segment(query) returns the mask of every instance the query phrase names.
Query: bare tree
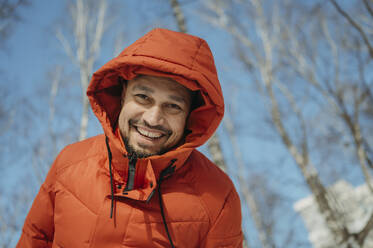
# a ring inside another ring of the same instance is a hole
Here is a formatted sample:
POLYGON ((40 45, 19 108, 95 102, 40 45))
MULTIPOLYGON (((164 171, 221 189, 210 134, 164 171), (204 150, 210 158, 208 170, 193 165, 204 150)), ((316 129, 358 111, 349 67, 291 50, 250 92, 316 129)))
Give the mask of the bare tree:
MULTIPOLYGON (((336 82, 336 83, 342 85, 336 90, 329 89, 328 92, 335 107, 337 112, 348 128, 353 140, 356 153, 367 184, 373 194, 373 188, 371 176, 368 170, 369 166, 373 170, 373 164, 372 159, 368 154, 371 149, 370 144, 366 137, 362 134, 361 119, 363 114, 362 110, 365 104, 370 109, 369 112, 373 109, 372 104, 373 102, 371 88, 373 83, 368 83, 365 77, 366 73, 366 66, 363 61, 359 60, 359 80, 361 80, 351 87, 346 87, 345 83, 336 82), (348 94, 352 94, 352 99, 350 103, 346 96, 348 94), (348 107, 349 103, 354 107, 349 111, 348 107), (343 87, 345 91, 339 91, 343 87)), ((362 50, 362 43, 365 44, 372 60, 373 58, 373 48, 369 39, 373 39, 373 27, 365 28, 352 18, 350 14, 344 10, 342 8, 335 0, 330 0, 335 8, 348 22, 354 29, 358 31, 362 41, 355 40, 355 49, 362 50)), ((365 16, 364 19, 373 20, 373 13, 369 1, 363 0, 364 5, 370 17, 365 16)), ((330 46, 337 50, 337 44, 330 36, 326 25, 323 25, 326 35, 328 35, 328 39, 330 46)), ((324 91, 323 94, 327 94, 324 91)))
MULTIPOLYGON (((80 124, 76 122, 75 113, 75 105, 81 98, 83 106, 80 133, 81 139, 85 137, 87 132, 88 112, 88 101, 85 93, 95 63, 100 53, 103 34, 108 24, 106 1, 94 1, 78 0, 68 6, 71 19, 63 19, 67 22, 72 21, 70 32, 67 25, 57 31, 57 37, 71 61, 79 70, 81 91, 78 91, 80 98, 75 98, 77 86, 71 85, 71 77, 67 76, 62 67, 58 66, 49 71, 50 76, 44 85, 32 87, 32 97, 26 97, 19 99, 12 97, 5 97, 6 91, 1 90, 1 97, 0 117, 1 153, 7 155, 1 157, 1 166, 8 166, 10 160, 12 165, 23 166, 22 171, 27 172, 27 187, 30 191, 16 187, 11 193, 1 191, 0 214, 0 247, 13 247, 21 228, 30 203, 35 193, 31 191, 39 187, 59 149, 69 143, 76 140, 76 126, 80 124), (18 152, 13 151, 22 151, 21 158, 18 152), (36 179, 31 176, 33 171, 36 179)), ((0 3, 22 3, 27 1, 3 1, 0 3)), ((25 181, 24 177, 19 179, 21 181, 25 181)))
MULTIPOLYGON (((6 199, 13 204, 7 204, 7 202, 1 202, 0 205, 0 248, 9 248, 13 247, 18 235, 19 230, 21 230, 23 223, 22 221, 29 205, 24 203, 31 201, 30 197, 31 195, 26 188, 23 192, 13 192, 9 198, 6 199)), ((2 196, 5 192, 1 192, 2 196)))
POLYGON ((73 41, 70 41, 60 28, 58 29, 56 34, 58 39, 61 43, 66 53, 74 64, 78 67, 80 74, 80 81, 82 96, 82 111, 80 125, 80 131, 79 140, 85 139, 87 135, 88 117, 89 103, 85 93, 88 86, 93 69, 94 64, 100 54, 102 37, 108 25, 107 20, 107 4, 106 0, 89 1, 85 0, 77 0, 72 4, 68 6, 73 23, 73 30, 66 31, 73 33, 73 41))
POLYGON ((173 11, 174 16, 177 22, 177 25, 180 32, 186 33, 187 31, 184 14, 183 13, 181 9, 181 8, 180 4, 178 0, 169 0, 171 7, 173 11))
MULTIPOLYGON (((5 42, 9 37, 16 22, 20 21, 19 8, 29 4, 28 0, 19 0, 15 1, 5 0, 0 0, 0 49, 2 49, 5 42)), ((11 126, 12 125, 15 113, 15 108, 9 108, 5 102, 7 98, 8 93, 8 89, 1 85, 1 90, 0 97, 1 101, 0 108, 0 136, 7 131, 8 131, 11 126)), ((0 75, 5 72, 0 71, 0 75)))
POLYGON ((7 95, 7 91, 6 89, 2 89, 0 95, 1 102, 0 107, 0 136, 6 132, 10 129, 14 120, 15 111, 16 111, 14 107, 6 106, 9 105, 5 103, 7 98, 6 95, 7 95))
MULTIPOLYGON (((270 233, 270 229, 265 227, 265 224, 263 220, 263 216, 260 209, 257 199, 252 191, 252 188, 248 184, 244 175, 245 167, 246 167, 242 157, 241 151, 234 129, 234 125, 231 119, 226 115, 224 121, 224 125, 228 133, 228 135, 232 144, 232 148, 234 151, 234 156, 237 162, 238 166, 238 171, 237 175, 239 180, 239 190, 243 197, 244 202, 246 203, 254 222, 259 238, 262 248, 268 248, 273 247, 273 243, 270 239, 271 235, 270 233)), ((259 183, 260 187, 264 184, 259 183)), ((246 240, 247 248, 249 245, 246 240)))
MULTIPOLYGON (((335 26, 331 35, 330 26, 334 24, 327 15, 326 5, 301 6, 288 2, 247 0, 249 1, 209 1, 207 6, 210 11, 208 18, 210 22, 230 33, 235 40, 239 51, 239 58, 250 74, 250 78, 257 83, 259 91, 268 103, 268 111, 274 128, 298 167, 315 198, 320 212, 323 216, 335 242, 334 246, 345 247, 363 247, 364 241, 367 235, 372 228, 373 214, 369 219, 364 227, 357 233, 351 232, 347 223, 341 220, 340 215, 335 203, 339 199, 334 199, 322 182, 318 169, 314 162, 317 150, 315 146, 310 151, 310 146, 315 140, 315 128, 310 125, 309 108, 317 109, 321 112, 327 108, 342 124, 343 136, 350 134, 349 138, 353 141, 353 149, 367 184, 372 189, 369 169, 372 159, 368 156, 371 142, 364 137, 361 122, 363 106, 369 105, 371 83, 360 81, 362 77, 366 77, 367 73, 362 71, 360 78, 351 76, 341 79, 349 74, 341 70, 347 65, 341 65, 340 53, 356 61, 361 54, 370 54, 370 45, 368 32, 359 32, 360 37, 341 31, 335 26), (298 15, 293 15, 293 11, 297 9, 298 15), (365 44, 367 49, 362 48, 360 44, 365 44), (330 76, 328 69, 335 73, 330 76), (337 42, 338 37, 342 42, 337 42)), ((363 70, 367 65, 360 64, 357 68, 363 70)), ((364 2, 369 13, 369 5, 364 2)), ((357 25, 351 24, 353 28, 357 29, 357 25)), ((336 2, 332 1, 335 7, 336 2)), ((334 160, 339 161, 338 157, 334 160)))
MULTIPOLYGON (((372 30, 365 30, 365 28, 355 20, 354 20, 352 16, 339 5, 336 0, 330 0, 330 1, 338 12, 343 16, 354 29, 358 32, 366 46, 367 46, 368 51, 370 54, 371 58, 373 58, 373 47, 370 41, 369 33, 370 33, 370 35, 372 30)), ((370 4, 368 0, 362 0, 369 14, 373 17, 373 8, 370 4)))
MULTIPOLYGON (((242 174, 237 172, 240 186, 239 190, 243 197, 246 204, 252 215, 259 237, 261 244, 263 248, 269 248, 273 246, 271 241, 268 240, 269 237, 268 232, 270 232, 270 228, 265 228, 262 216, 256 199, 251 191, 250 187, 246 187, 245 178, 242 174)), ((210 139, 208 143, 208 148, 214 162, 218 166, 225 171, 227 171, 227 167, 220 142, 219 136, 215 133, 210 139)), ((226 115, 224 122, 227 131, 233 147, 235 157, 239 166, 239 171, 241 172, 245 171, 244 167, 245 167, 233 128, 233 124, 230 118, 226 115)), ((175 19, 176 19, 178 28, 180 32, 187 32, 184 16, 179 3, 177 0, 170 0, 170 4, 172 8, 175 19)), ((250 247, 246 239, 244 243, 244 247, 250 247)))
MULTIPOLYGON (((209 152, 212 157, 212 159, 216 165, 226 172, 227 169, 226 162, 225 162, 222 150, 220 143, 220 139, 216 133, 209 139, 208 146, 209 152)), ((173 13, 177 23, 177 26, 180 32, 182 32, 186 33, 187 31, 186 23, 185 21, 185 17, 181 9, 181 6, 178 0, 169 0, 173 13)))
POLYGON ((20 16, 19 16, 18 12, 19 7, 29 4, 28 0, 17 0, 13 1, 9 0, 1 0, 0 3, 0 48, 3 44, 3 43, 9 36, 15 23, 20 20, 20 16))

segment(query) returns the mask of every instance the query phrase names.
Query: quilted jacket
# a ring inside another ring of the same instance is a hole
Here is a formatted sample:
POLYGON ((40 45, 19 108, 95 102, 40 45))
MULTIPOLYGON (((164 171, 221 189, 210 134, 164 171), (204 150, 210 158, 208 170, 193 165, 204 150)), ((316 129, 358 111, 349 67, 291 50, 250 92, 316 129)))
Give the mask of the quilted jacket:
POLYGON ((25 221, 17 248, 46 247, 60 248, 171 247, 242 247, 241 214, 240 199, 229 177, 203 155, 195 149, 206 142, 217 128, 224 114, 224 102, 211 51, 205 41, 197 37, 164 29, 154 29, 128 47, 118 56, 107 63, 93 74, 87 93, 93 111, 102 125, 104 134, 100 135, 69 145, 63 149, 54 162, 37 196, 25 221), (169 77, 198 94, 198 102, 189 115, 186 127, 188 131, 184 143, 164 154, 129 161, 117 131, 117 121, 121 106, 121 79, 130 80, 139 74, 169 77), (131 164, 134 171, 131 175, 133 183, 132 190, 125 190, 131 164))

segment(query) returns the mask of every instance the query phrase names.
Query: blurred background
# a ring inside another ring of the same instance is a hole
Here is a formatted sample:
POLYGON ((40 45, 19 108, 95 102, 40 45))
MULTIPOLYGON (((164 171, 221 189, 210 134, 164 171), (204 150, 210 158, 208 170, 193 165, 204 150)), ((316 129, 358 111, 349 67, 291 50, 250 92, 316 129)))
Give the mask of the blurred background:
POLYGON ((227 172, 234 182, 241 196, 245 247, 257 248, 318 247, 373 247, 373 121, 373 0, 365 0, 177 0, 70 0, 62 1, 0 0, 0 248, 14 247, 19 238, 25 217, 51 164, 60 150, 66 145, 103 132, 90 108, 85 93, 92 73, 130 44, 153 28, 162 27, 199 36, 207 41, 214 55, 226 103, 225 117, 215 136, 200 150, 227 172))

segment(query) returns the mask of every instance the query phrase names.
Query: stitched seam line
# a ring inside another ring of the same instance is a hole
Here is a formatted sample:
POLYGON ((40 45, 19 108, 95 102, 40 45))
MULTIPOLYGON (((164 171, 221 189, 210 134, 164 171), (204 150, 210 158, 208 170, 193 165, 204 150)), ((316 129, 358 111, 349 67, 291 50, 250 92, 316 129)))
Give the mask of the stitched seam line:
POLYGON ((191 66, 192 71, 193 69, 193 67, 197 57, 199 53, 202 46, 203 42, 204 41, 200 40, 200 43, 195 55, 194 56, 191 66))
MULTIPOLYGON (((167 59, 169 58, 153 56, 149 55, 145 55, 141 54, 142 55, 133 55, 133 57, 139 57, 150 58, 156 60, 157 62, 160 61, 168 63, 172 65, 176 65, 184 67, 188 69, 189 70, 193 69, 192 68, 186 65, 179 62, 174 61, 167 59)), ((172 72, 167 68, 164 70, 160 70, 159 67, 155 66, 144 65, 139 63, 135 64, 130 64, 130 66, 134 66, 138 65, 149 68, 153 70, 165 73, 165 72, 167 73, 176 74, 172 72)))
POLYGON ((105 205, 105 203, 106 197, 105 197, 102 202, 101 206, 99 210, 99 213, 96 217, 96 220, 93 228, 91 229, 93 229, 90 234, 89 239, 89 248, 94 247, 95 243, 94 244, 95 240, 96 234, 99 223, 99 216, 100 212, 101 214, 105 205))
POLYGON ((22 233, 28 237, 29 238, 33 240, 37 240, 42 241, 48 244, 48 243, 52 243, 54 241, 52 240, 47 239, 49 240, 47 240, 42 237, 38 236, 36 236, 36 237, 30 234, 23 228, 22 231, 22 233))
MULTIPOLYGON (((128 223, 127 224, 126 229, 123 233, 122 240, 122 244, 126 239, 127 235, 129 227, 129 226, 131 223, 131 219, 133 216, 134 207, 130 207, 130 211, 128 219, 128 223)), ((132 223, 134 223, 133 221, 132 223)))
POLYGON ((241 233, 238 234, 233 236, 221 238, 222 237, 209 237, 209 239, 220 240, 218 239, 225 240, 230 239, 234 239, 241 236, 243 234, 241 233))
POLYGON ((143 45, 143 44, 147 42, 147 40, 153 36, 153 33, 152 33, 148 35, 141 43, 136 46, 136 49, 135 47, 133 51, 130 55, 132 56, 136 54, 134 53, 138 53, 137 52, 143 45))
POLYGON ((64 188, 67 192, 69 192, 73 197, 74 195, 74 198, 84 206, 92 213, 97 216, 98 214, 96 213, 92 210, 82 201, 70 190, 59 180, 57 178, 56 182, 60 183, 64 188))
MULTIPOLYGON (((209 223, 209 221, 198 221, 200 220, 192 221, 194 220, 190 221, 177 221, 171 220, 173 221, 165 221, 168 223, 172 223, 170 224, 175 223, 209 223)), ((152 222, 134 222, 137 224, 163 224, 163 222, 161 221, 156 221, 152 222)))
MULTIPOLYGON (((212 217, 211 219, 211 214, 209 210, 209 209, 206 204, 201 198, 202 197, 198 197, 196 198, 200 201, 202 206, 205 211, 205 214, 208 216, 210 225, 211 227, 212 217)), ((201 195, 199 191, 194 187, 193 186, 193 185, 188 182, 185 183, 188 184, 192 189, 197 196, 200 195, 201 195)))
POLYGON ((57 168, 56 173, 56 175, 60 174, 63 171, 69 167, 79 163, 82 161, 92 158, 97 156, 98 157, 103 155, 99 153, 93 155, 86 157, 85 157, 77 161, 72 162, 64 165, 62 166, 60 167, 62 168, 57 168))

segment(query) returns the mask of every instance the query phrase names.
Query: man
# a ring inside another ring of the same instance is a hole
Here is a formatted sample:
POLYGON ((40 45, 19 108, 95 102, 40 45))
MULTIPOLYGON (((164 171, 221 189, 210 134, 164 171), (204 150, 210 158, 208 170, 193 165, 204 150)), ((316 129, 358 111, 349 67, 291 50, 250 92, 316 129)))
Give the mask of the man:
POLYGON ((17 247, 111 248, 117 247, 242 247, 242 241, 240 200, 232 183, 226 175, 195 148, 205 143, 214 132, 223 117, 224 107, 223 98, 212 55, 206 42, 197 37, 163 29, 155 29, 124 50, 119 56, 110 61, 94 74, 87 92, 93 111, 101 123, 104 134, 67 146, 55 160, 26 218, 22 234, 17 247))

